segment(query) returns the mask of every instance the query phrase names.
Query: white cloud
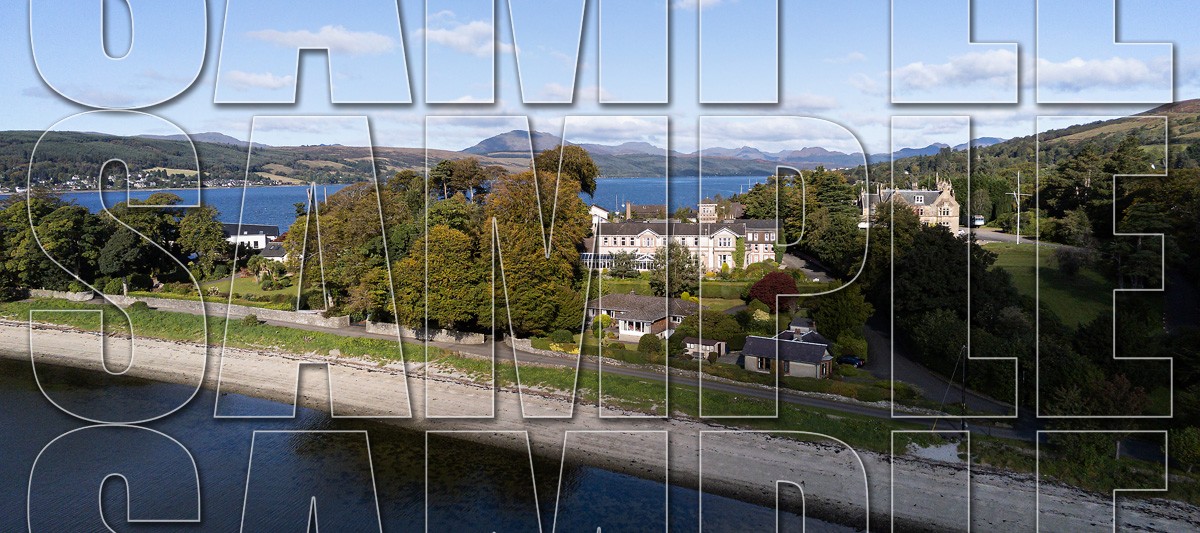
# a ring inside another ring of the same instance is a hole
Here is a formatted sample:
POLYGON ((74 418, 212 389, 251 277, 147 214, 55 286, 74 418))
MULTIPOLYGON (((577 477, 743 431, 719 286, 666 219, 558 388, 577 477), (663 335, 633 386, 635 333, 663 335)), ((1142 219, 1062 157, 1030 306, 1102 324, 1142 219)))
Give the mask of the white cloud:
POLYGON ((862 62, 867 60, 866 55, 858 51, 854 51, 842 56, 823 59, 824 63, 837 64, 844 64, 862 62))
POLYGON ((986 52, 974 52, 952 57, 949 62, 940 64, 911 63, 893 71, 893 81, 899 83, 906 89, 926 90, 952 85, 972 85, 981 83, 990 85, 1015 84, 1017 57, 1011 50, 994 50, 986 52))
MULTIPOLYGON (((420 35, 424 37, 427 44, 433 43, 449 47, 457 51, 482 57, 491 56, 496 43, 492 24, 478 19, 464 24, 450 23, 450 27, 442 28, 432 28, 419 31, 420 35)), ((509 53, 513 51, 513 46, 505 43, 498 43, 499 50, 503 53, 509 53)))
POLYGON ((862 72, 852 75, 848 80, 849 84, 863 93, 867 95, 876 96, 883 95, 885 91, 884 85, 874 78, 862 72))
POLYGON ((1094 59, 1087 60, 1077 57, 1064 62, 1053 62, 1042 59, 1038 59, 1037 83, 1045 87, 1067 91, 1076 92, 1102 86, 1110 88, 1124 88, 1168 83, 1170 79, 1171 66, 1169 60, 1165 62, 1154 61, 1148 62, 1137 59, 1126 58, 1094 59))
POLYGON ((397 42, 391 37, 374 32, 352 31, 340 26, 325 26, 315 33, 308 30, 287 31, 269 30, 251 31, 247 35, 251 38, 290 48, 327 48, 331 51, 360 55, 369 55, 387 53, 394 49, 397 42))
POLYGON ((292 86, 295 81, 294 76, 290 75, 282 76, 278 76, 269 72, 259 73, 253 73, 235 70, 225 73, 219 80, 230 84, 237 89, 244 90, 257 88, 262 89, 278 89, 292 86))

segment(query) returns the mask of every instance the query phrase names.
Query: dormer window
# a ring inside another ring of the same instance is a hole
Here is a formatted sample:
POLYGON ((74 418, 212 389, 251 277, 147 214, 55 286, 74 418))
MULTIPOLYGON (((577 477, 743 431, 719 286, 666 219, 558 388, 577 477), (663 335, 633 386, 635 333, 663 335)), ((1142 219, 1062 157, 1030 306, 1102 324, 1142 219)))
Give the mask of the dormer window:
POLYGON ((923 205, 925 202, 925 197, 922 195, 915 195, 914 198, 914 203, 919 205, 923 205))

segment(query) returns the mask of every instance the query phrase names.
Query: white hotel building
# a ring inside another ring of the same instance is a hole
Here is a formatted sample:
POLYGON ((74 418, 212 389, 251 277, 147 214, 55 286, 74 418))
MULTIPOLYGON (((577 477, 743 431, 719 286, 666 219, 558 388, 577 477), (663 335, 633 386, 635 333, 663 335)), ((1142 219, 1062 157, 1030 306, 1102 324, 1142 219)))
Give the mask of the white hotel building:
POLYGON ((593 268, 611 268, 614 253, 631 252, 636 255, 638 270, 649 270, 657 249, 666 246, 668 238, 682 245, 697 257, 704 271, 721 271, 723 264, 733 268, 738 265, 734 258, 739 239, 745 239, 742 266, 775 259, 774 246, 778 232, 775 220, 737 219, 717 223, 684 223, 664 221, 601 223, 595 225, 593 236, 585 240, 585 252, 581 258, 586 266, 593 268))

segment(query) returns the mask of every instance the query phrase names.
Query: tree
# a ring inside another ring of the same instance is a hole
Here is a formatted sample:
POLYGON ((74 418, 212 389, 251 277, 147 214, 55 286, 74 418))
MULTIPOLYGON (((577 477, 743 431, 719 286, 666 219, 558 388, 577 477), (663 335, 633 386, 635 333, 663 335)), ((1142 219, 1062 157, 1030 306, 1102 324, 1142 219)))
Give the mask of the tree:
POLYGON ((225 238, 222 223, 217 219, 218 213, 216 208, 206 205, 200 207, 189 209, 187 213, 179 222, 179 237, 177 243, 184 257, 194 254, 202 278, 206 278, 212 274, 217 263, 228 260, 231 246, 225 238))
POLYGON ((582 192, 586 192, 589 196, 594 195, 596 187, 596 179, 599 174, 599 170, 592 158, 585 149, 573 144, 544 151, 535 157, 534 165, 537 170, 550 173, 556 176, 560 175, 575 181, 582 192))
POLYGON ((636 267, 636 253, 629 251, 623 251, 613 254, 612 265, 608 271, 609 275, 615 278, 634 278, 638 277, 639 273, 636 267))
POLYGON ((1192 426, 1171 432, 1170 452, 1175 459, 1182 463, 1187 465, 1188 474, 1192 472, 1193 467, 1200 463, 1200 428, 1192 426))
POLYGON ((874 311, 873 306, 865 300, 860 285, 855 283, 843 286, 839 284, 834 287, 840 286, 840 288, 831 293, 818 297, 813 314, 813 318, 817 329, 827 338, 840 340, 848 335, 851 337, 860 336, 862 328, 874 311))
POLYGON ((732 316, 725 313, 713 312, 706 312, 701 314, 686 316, 676 328, 676 332, 671 339, 690 337, 701 337, 701 324, 703 325, 703 338, 726 342, 730 350, 740 350, 743 346, 747 335, 745 330, 732 316))
POLYGON ((638 351, 643 354, 650 356, 655 356, 663 354, 664 350, 664 345, 661 338, 654 334, 647 333, 641 336, 638 343, 638 351))
POLYGON ((750 298, 761 302, 766 305, 771 313, 777 312, 777 306, 790 306, 790 298, 779 298, 780 295, 790 295, 799 294, 794 278, 787 273, 775 271, 768 274, 752 285, 749 291, 750 298))
POLYGON ((481 310, 485 276, 478 259, 472 254, 475 249, 469 236, 445 225, 431 226, 427 239, 428 256, 422 245, 396 264, 392 274, 396 277, 397 320, 404 324, 420 326, 426 317, 426 308, 431 327, 455 328, 475 320, 481 310))
POLYGON ((651 267, 650 285, 655 294, 661 296, 677 297, 684 292, 695 293, 699 286, 699 276, 700 266, 698 258, 692 254, 687 248, 672 240, 666 247, 657 248, 651 267))
MULTIPOLYGON (((541 335, 557 329, 575 330, 582 324, 584 304, 581 289, 583 273, 578 245, 592 229, 587 207, 580 198, 578 185, 572 180, 562 180, 555 188, 556 176, 546 171, 503 175, 494 181, 486 202, 484 235, 491 235, 494 222, 500 250, 496 258, 496 303, 507 303, 507 313, 502 308, 496 312, 499 322, 511 318, 510 326, 518 334, 541 335)), ((484 262, 492 261, 489 251, 484 262)))

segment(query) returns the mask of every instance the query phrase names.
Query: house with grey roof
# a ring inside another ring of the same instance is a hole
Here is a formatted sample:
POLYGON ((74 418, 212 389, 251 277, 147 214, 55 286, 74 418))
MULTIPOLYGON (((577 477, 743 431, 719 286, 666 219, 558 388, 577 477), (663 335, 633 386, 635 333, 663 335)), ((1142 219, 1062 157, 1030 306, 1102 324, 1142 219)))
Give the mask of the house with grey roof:
POLYGON ((859 201, 862 211, 860 227, 865 228, 875 216, 879 205, 891 201, 896 207, 904 206, 913 210, 923 224, 945 226, 952 232, 958 232, 959 226, 960 206, 954 195, 952 186, 949 180, 944 180, 938 177, 936 190, 918 188, 914 182, 911 189, 885 189, 878 184, 874 193, 863 192, 859 201))
POLYGON ((830 342, 814 330, 803 333, 787 330, 773 337, 748 336, 742 351, 744 368, 749 371, 764 373, 772 373, 778 370, 781 376, 806 377, 822 379, 828 377, 832 369, 833 358, 829 350, 830 342))
POLYGON ((695 314, 699 311, 699 304, 682 299, 640 295, 631 293, 605 295, 587 302, 585 313, 588 327, 602 314, 612 318, 612 323, 609 327, 622 341, 637 342, 644 334, 653 334, 665 339, 674 333, 675 329, 687 316, 695 314))

